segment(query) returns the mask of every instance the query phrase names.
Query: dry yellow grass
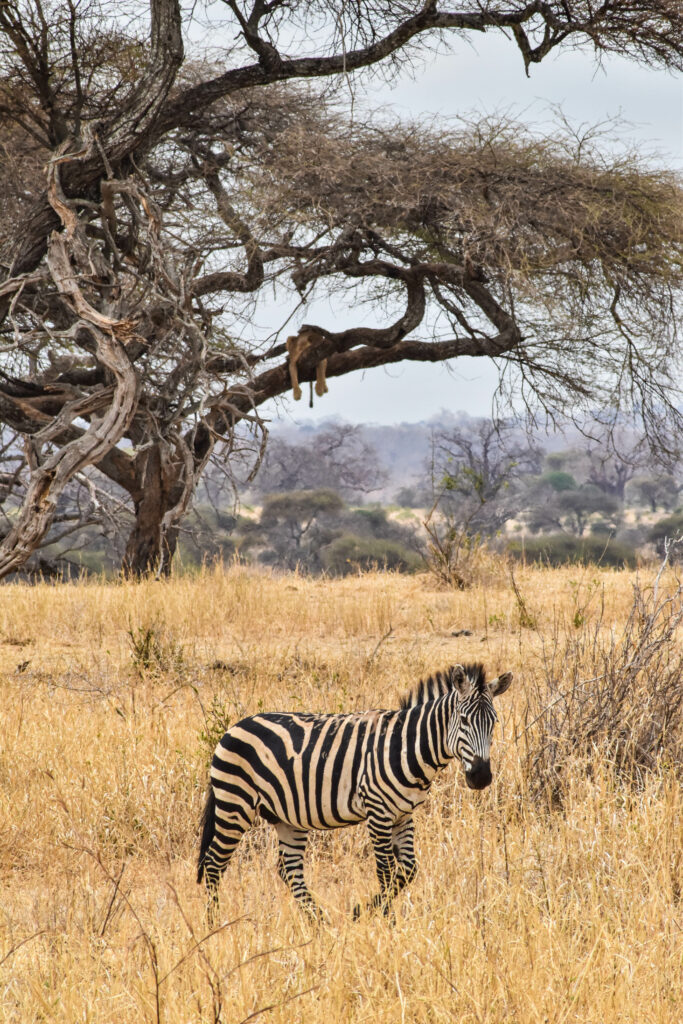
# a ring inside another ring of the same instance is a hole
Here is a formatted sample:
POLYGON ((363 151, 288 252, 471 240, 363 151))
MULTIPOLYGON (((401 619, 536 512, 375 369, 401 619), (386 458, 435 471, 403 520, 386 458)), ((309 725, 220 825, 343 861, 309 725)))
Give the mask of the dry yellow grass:
POLYGON ((519 728, 538 692, 543 649, 561 619, 582 628, 597 612, 596 591, 605 602, 601 629, 620 631, 631 603, 631 574, 520 569, 516 579, 538 629, 520 628, 518 603, 508 581, 461 594, 433 590, 426 578, 375 574, 335 581, 274 578, 231 568, 162 583, 5 586, 0 598, 0 1021, 114 1024, 212 1022, 218 1005, 224 1024, 254 1019, 276 1022, 448 1022, 466 1023, 679 1022, 683 1003, 683 799, 674 771, 662 767, 631 788, 596 754, 590 778, 581 764, 567 774, 563 811, 550 812, 526 796, 525 739, 519 728), (309 884, 328 911, 330 923, 317 927, 303 917, 276 875, 274 830, 262 825, 242 843, 221 884, 223 930, 204 941, 204 894, 194 881, 198 821, 205 796, 210 735, 228 715, 234 720, 259 708, 331 711, 395 705, 396 696, 421 675, 455 661, 482 660, 493 671, 512 669, 517 681, 499 703, 501 722, 494 741, 494 785, 480 795, 468 791, 455 764, 442 774, 416 821, 420 874, 399 903, 395 928, 378 918, 350 922, 350 907, 377 887, 365 826, 312 837, 306 862, 309 884), (150 665, 135 669, 129 630, 150 665), (450 630, 464 628, 473 636, 454 639, 450 630))

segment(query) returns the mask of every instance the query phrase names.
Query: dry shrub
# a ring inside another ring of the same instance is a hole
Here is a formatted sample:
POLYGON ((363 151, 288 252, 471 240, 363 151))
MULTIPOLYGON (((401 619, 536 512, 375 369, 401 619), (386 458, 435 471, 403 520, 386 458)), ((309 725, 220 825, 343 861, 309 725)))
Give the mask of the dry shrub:
POLYGON ((424 557, 428 571, 440 586, 450 589, 466 590, 476 586, 485 586, 499 582, 506 572, 507 560, 503 554, 494 551, 480 534, 472 534, 465 528, 459 528, 446 519, 438 520, 431 513, 423 523, 428 537, 424 557))
MULTIPOLYGON (((592 618, 587 615, 587 605, 576 608, 572 617, 557 618, 549 637, 542 640, 542 677, 529 692, 529 702, 521 740, 526 746, 525 778, 532 794, 546 793, 553 802, 562 801, 570 762, 574 773, 580 764, 589 774, 596 759, 612 764, 618 775, 636 784, 642 781, 643 772, 667 765, 678 775, 683 767, 683 656, 677 642, 677 631, 683 619, 683 584, 676 578, 671 586, 665 587, 666 558, 651 586, 645 587, 637 577, 632 585, 632 602, 625 623, 619 632, 605 622, 604 600, 592 618)), ((588 603, 600 592, 593 590, 588 603)))

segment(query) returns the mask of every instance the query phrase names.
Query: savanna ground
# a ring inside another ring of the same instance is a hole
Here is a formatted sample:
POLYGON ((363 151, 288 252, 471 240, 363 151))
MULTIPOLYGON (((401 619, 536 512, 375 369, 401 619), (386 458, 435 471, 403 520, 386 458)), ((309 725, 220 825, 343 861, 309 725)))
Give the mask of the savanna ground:
POLYGON ((2 1022, 225 1022, 448 1022, 466 1023, 678 1022, 683 1004, 683 802, 680 785, 680 654, 675 626, 681 598, 669 570, 660 579, 658 618, 647 627, 655 570, 640 573, 642 605, 631 617, 634 573, 517 568, 517 596, 505 571, 467 592, 436 591, 429 578, 374 573, 332 581, 258 574, 236 567, 163 582, 5 586, 0 593, 0 1016, 2 1022), (276 875, 274 830, 260 825, 238 849, 221 886, 223 928, 205 939, 204 894, 195 882, 198 821, 205 798, 209 754, 225 723, 262 708, 330 711, 395 706, 398 695, 421 676, 453 662, 475 660, 516 674, 513 686, 501 699, 493 753, 494 783, 483 794, 468 791, 456 764, 440 776, 417 820, 418 877, 398 902, 395 927, 378 917, 350 921, 352 904, 377 889, 365 826, 314 836, 307 854, 307 877, 330 921, 317 927, 302 915, 276 875), (663 678, 666 692, 653 703, 650 697, 663 678))

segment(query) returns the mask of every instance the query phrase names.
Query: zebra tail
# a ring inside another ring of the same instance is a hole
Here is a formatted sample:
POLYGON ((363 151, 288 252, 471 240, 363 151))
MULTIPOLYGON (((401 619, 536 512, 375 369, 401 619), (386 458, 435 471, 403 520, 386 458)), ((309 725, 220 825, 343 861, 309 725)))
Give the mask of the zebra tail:
POLYGON ((215 833, 215 796, 211 782, 209 785, 206 804, 204 808, 200 825, 201 831, 201 838, 199 855, 198 860, 198 867, 197 882, 201 883, 204 872, 206 854, 215 833))

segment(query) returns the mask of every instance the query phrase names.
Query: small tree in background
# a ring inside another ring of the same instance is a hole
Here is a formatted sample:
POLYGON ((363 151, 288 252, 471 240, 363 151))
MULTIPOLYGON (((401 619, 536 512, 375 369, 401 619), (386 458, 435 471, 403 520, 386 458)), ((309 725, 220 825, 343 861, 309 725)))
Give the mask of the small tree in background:
POLYGON ((469 429, 464 427, 437 434, 433 443, 430 469, 434 499, 424 522, 427 538, 425 559, 429 569, 439 582, 447 586, 463 590, 492 569, 492 556, 485 543, 511 518, 518 514, 524 504, 523 489, 520 485, 525 474, 538 470, 542 454, 539 448, 525 436, 520 438, 518 429, 510 422, 480 419, 473 422, 469 429))
POLYGON ((541 477, 541 483, 532 486, 529 497, 530 509, 524 519, 532 532, 555 530, 560 529, 581 537, 584 533, 592 517, 599 514, 601 517, 611 519, 614 524, 613 529, 617 529, 617 520, 620 515, 621 504, 615 496, 604 492, 594 484, 582 484, 570 489, 558 491, 547 485, 541 477))
POLYGON ((255 554, 259 561, 282 568, 293 569, 298 568, 314 573, 326 571, 336 574, 346 574, 356 568, 382 567, 401 570, 414 569, 421 560, 415 549, 414 530, 388 520, 385 509, 378 508, 350 509, 337 493, 328 488, 315 491, 297 491, 270 495, 265 498, 258 522, 242 520, 237 529, 237 541, 240 552, 255 554))
POLYGON ((541 486, 548 485, 555 493, 560 493, 577 489, 577 484, 576 480, 572 474, 563 470, 556 469, 550 470, 542 475, 539 481, 541 486))
POLYGON ((627 485, 627 498, 638 504, 646 507, 654 513, 661 509, 670 510, 676 507, 681 487, 671 474, 664 473, 660 476, 651 476, 643 475, 632 478, 627 485))
POLYGON ((299 567, 318 572, 323 567, 319 557, 320 548, 333 539, 337 532, 334 525, 346 504, 336 492, 327 489, 313 491, 286 492, 265 497, 259 521, 242 525, 240 551, 258 550, 259 561, 292 570, 299 567))
POLYGON ((473 422, 470 429, 458 428, 436 435, 432 460, 432 473, 435 489, 436 504, 442 517, 458 529, 491 536, 522 509, 524 500, 519 484, 523 476, 539 471, 542 455, 541 449, 526 436, 519 437, 519 428, 509 421, 479 419, 473 422))

